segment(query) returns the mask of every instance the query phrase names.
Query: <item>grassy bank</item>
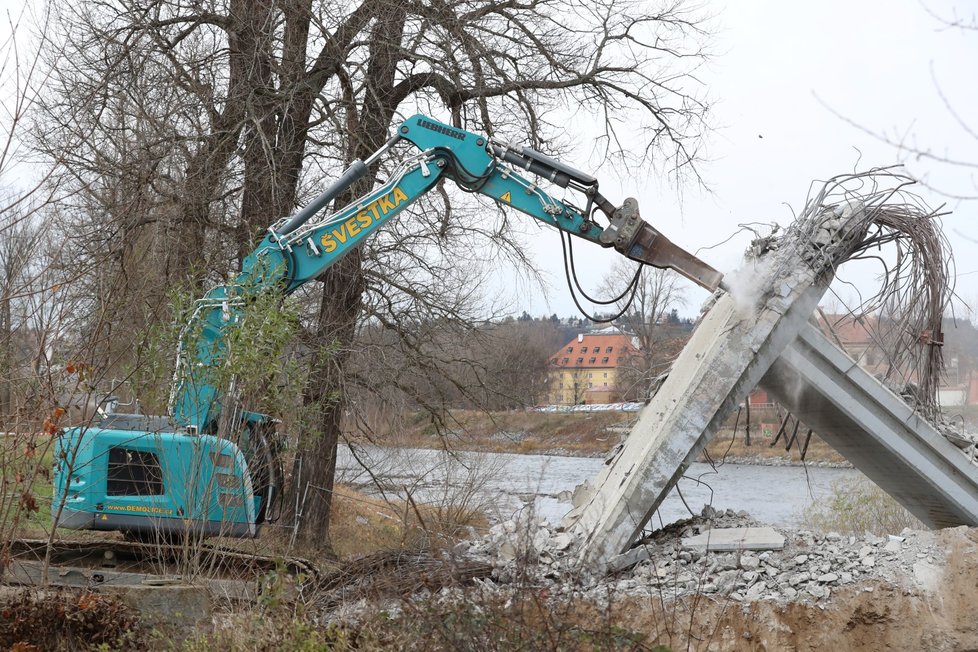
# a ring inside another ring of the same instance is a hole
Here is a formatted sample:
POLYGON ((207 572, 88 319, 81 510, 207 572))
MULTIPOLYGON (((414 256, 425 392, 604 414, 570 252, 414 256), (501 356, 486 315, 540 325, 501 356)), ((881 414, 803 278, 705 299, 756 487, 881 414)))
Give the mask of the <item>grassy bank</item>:
POLYGON ((389 423, 376 440, 386 445, 425 448, 449 447, 460 450, 523 453, 549 453, 587 456, 601 454, 614 446, 635 421, 636 414, 614 411, 590 413, 556 413, 515 410, 488 413, 474 410, 453 410, 446 414, 442 424, 436 424, 420 414, 410 414, 389 423))
MULTIPOLYGON (((420 415, 407 415, 388 424, 375 440, 384 444, 403 447, 434 448, 450 447, 457 450, 586 456, 604 456, 626 436, 637 421, 638 412, 551 413, 515 410, 489 413, 467 410, 453 410, 446 416, 445 425, 438 427, 420 415)), ((750 446, 746 442, 743 416, 738 423, 735 417, 730 419, 725 427, 709 444, 703 459, 732 459, 776 464, 801 463, 800 452, 808 429, 800 429, 789 451, 785 449, 784 435, 773 445, 780 423, 779 417, 774 410, 759 409, 752 413, 750 446)), ((808 446, 806 462, 844 463, 845 459, 814 434, 808 446)))

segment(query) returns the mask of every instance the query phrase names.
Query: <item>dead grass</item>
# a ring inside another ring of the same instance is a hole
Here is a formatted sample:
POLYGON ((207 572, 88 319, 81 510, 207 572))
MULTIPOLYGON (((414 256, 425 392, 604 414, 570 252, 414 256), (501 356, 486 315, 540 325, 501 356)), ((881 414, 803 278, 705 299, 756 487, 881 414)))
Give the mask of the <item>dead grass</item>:
POLYGON ((394 501, 389 502, 363 494, 347 486, 339 485, 335 488, 330 532, 334 550, 341 559, 354 559, 377 552, 408 548, 439 547, 465 537, 469 527, 483 531, 488 524, 485 514, 463 509, 452 509, 452 505, 431 505, 394 501))
POLYGON ((466 598, 452 603, 432 601, 421 603, 404 603, 400 616, 387 620, 375 619, 365 625, 386 649, 415 650, 558 650, 581 651, 604 650, 648 650, 656 652, 668 652, 666 648, 650 643, 648 634, 628 629, 608 611, 584 600, 572 600, 562 603, 552 603, 546 591, 524 586, 511 595, 484 595, 471 590, 466 598))
MULTIPOLYGON (((612 449, 637 421, 638 415, 634 412, 556 413, 521 411, 487 413, 471 410, 454 410, 449 414, 455 430, 449 435, 440 436, 429 421, 415 413, 393 421, 400 426, 383 431, 384 445, 417 448, 441 448, 447 445, 457 450, 535 454, 557 454, 587 456, 602 456, 612 449)), ((770 444, 777 432, 781 416, 775 410, 761 408, 752 411, 751 428, 752 446, 745 446, 743 420, 739 423, 736 435, 731 442, 735 417, 729 419, 724 430, 707 447, 708 453, 714 461, 725 456, 763 461, 774 460, 800 462, 801 441, 795 442, 790 451, 784 451, 784 437, 772 448, 770 444)), ((814 434, 805 457, 808 462, 844 463, 845 459, 814 434)))
POLYGON ((581 455, 600 455, 617 443, 621 432, 625 432, 635 421, 636 413, 617 412, 575 413, 553 413, 516 410, 489 413, 473 410, 452 410, 447 417, 451 432, 439 433, 432 423, 419 415, 411 414, 393 421, 388 430, 373 434, 382 437, 385 445, 422 448, 441 448, 447 446, 459 450, 495 452, 542 453, 551 452, 581 455))
POLYGON ((286 610, 229 614, 215 630, 184 644, 182 650, 200 652, 215 650, 418 650, 433 651, 484 650, 509 651, 542 650, 591 651, 604 650, 646 650, 652 652, 667 652, 669 648, 657 645, 651 632, 636 631, 625 626, 623 619, 611 610, 580 599, 558 603, 552 602, 547 592, 531 587, 523 587, 512 593, 485 593, 471 588, 457 600, 386 600, 343 624, 313 626, 315 608, 310 603, 302 613, 286 610))

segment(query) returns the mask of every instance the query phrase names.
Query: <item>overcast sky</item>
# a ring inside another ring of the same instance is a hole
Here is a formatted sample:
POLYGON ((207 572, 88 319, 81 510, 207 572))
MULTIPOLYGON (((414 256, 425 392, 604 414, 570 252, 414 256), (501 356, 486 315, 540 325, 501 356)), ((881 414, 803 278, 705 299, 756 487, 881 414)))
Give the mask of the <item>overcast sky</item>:
MULTIPOLYGON (((978 195, 971 171, 914 159, 837 118, 833 111, 868 129, 910 142, 948 156, 978 162, 978 142, 958 125, 940 95, 978 132, 978 33, 945 28, 929 11, 949 18, 971 10, 972 3, 935 0, 820 0, 816 2, 792 2, 781 0, 733 0, 707 3, 715 12, 712 62, 698 73, 711 97, 713 133, 708 136, 706 152, 712 162, 701 167, 709 194, 691 185, 677 190, 661 180, 628 178, 616 181, 613 171, 594 170, 613 202, 632 194, 639 199, 643 216, 678 244, 692 251, 725 240, 744 222, 790 222, 792 211, 802 208, 811 182, 858 169, 907 162, 909 169, 949 193, 978 195)), ((933 207, 945 202, 956 212, 942 221, 957 258, 958 294, 969 303, 978 300, 978 226, 975 222, 976 202, 957 202, 921 187, 917 190, 933 207)), ((563 316, 577 314, 563 280, 559 241, 551 233, 536 230, 535 255, 552 284, 546 298, 539 292, 522 291, 516 305, 534 315, 556 313, 563 316)), ((580 268, 596 283, 609 269, 616 254, 582 244, 575 249, 580 268)), ((724 246, 701 252, 701 257, 725 273, 735 268, 750 237, 744 234, 724 246)), ((695 313, 707 294, 696 288, 690 290, 686 314, 695 313)), ((867 284, 871 276, 858 273, 860 283, 867 284)))

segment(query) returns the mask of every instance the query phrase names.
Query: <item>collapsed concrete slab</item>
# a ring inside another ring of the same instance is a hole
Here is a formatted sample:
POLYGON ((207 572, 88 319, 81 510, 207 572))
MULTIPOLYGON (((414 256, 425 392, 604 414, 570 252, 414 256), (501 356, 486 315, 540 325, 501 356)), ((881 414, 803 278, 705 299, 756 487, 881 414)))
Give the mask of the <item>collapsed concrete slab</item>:
MULTIPOLYGON (((949 284, 940 258, 942 238, 918 204, 891 202, 911 180, 882 170, 830 180, 783 237, 756 241, 745 270, 724 281, 729 293, 720 295, 705 314, 665 381, 642 412, 632 432, 585 492, 576 492, 574 507, 561 525, 580 539, 579 562, 599 568, 630 547, 660 504, 730 414, 760 382, 800 418, 929 525, 978 524, 978 470, 918 414, 827 341, 807 323, 839 264, 880 244, 899 241, 913 270, 898 267, 879 303, 903 304, 906 309, 901 323, 906 352, 926 333, 939 332, 949 284), (846 180, 871 186, 874 190, 856 203, 846 180), (880 186, 876 174, 901 184, 890 191, 880 186), (845 197, 839 205, 825 202, 833 192, 845 197), (797 345, 792 344, 801 331, 805 334, 797 345)), ((928 351, 922 405, 935 415, 940 362, 933 346, 928 351)))
MULTIPOLYGON (((810 249, 808 243, 800 237, 754 259, 739 277, 727 280, 733 291, 720 295, 704 316, 661 387, 643 411, 622 447, 593 482, 591 491, 565 519, 562 525, 581 539, 581 562, 599 567, 631 545, 671 489, 723 423, 753 389, 807 321, 825 291, 827 279, 831 277, 831 257, 810 249)), ((859 207, 817 216, 820 223, 832 223, 833 232, 824 244, 849 242, 858 237, 850 229, 864 229, 859 207)))
POLYGON ((599 565, 629 547, 670 490, 727 418, 760 380, 797 332, 814 309, 824 289, 812 286, 812 279, 798 281, 784 296, 773 295, 756 320, 741 318, 735 299, 729 295, 721 296, 694 333, 666 381, 646 408, 620 450, 594 481, 593 490, 588 499, 565 518, 563 525, 581 538, 582 562, 599 565))
POLYGON ((761 383, 778 401, 915 516, 931 528, 963 525, 978 526, 978 467, 915 409, 869 374, 811 324, 807 324, 771 368, 761 383))
POLYGON ((681 543, 683 547, 703 552, 710 551, 769 550, 782 550, 785 545, 785 537, 770 527, 747 527, 745 528, 715 528, 695 536, 682 539, 681 543))

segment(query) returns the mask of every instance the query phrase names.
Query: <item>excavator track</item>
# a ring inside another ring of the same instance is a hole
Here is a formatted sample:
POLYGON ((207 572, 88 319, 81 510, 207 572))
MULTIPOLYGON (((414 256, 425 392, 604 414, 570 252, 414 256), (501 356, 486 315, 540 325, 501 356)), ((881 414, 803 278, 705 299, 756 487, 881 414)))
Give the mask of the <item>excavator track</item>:
POLYGON ((61 586, 92 589, 113 586, 192 584, 205 586, 215 595, 233 600, 253 600, 258 596, 262 578, 272 573, 284 573, 304 581, 314 582, 319 575, 314 566, 306 560, 258 555, 226 547, 203 543, 191 546, 123 541, 63 540, 50 544, 50 554, 47 564, 45 559, 49 543, 46 539, 20 539, 12 542, 8 564, 2 572, 3 583, 32 586, 61 586))

